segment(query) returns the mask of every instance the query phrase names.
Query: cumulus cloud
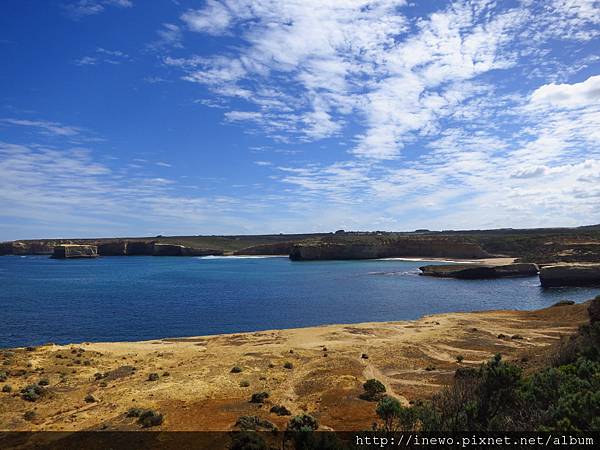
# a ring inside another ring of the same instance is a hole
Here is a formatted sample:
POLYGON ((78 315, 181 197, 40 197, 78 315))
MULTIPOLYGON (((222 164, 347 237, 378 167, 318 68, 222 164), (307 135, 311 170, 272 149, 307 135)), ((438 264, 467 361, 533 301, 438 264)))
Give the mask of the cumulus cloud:
POLYGON ((541 86, 534 91, 531 96, 531 102, 533 106, 542 105, 570 108, 578 108, 600 103, 600 75, 590 77, 583 82, 571 84, 566 83, 562 84, 549 84, 541 86))

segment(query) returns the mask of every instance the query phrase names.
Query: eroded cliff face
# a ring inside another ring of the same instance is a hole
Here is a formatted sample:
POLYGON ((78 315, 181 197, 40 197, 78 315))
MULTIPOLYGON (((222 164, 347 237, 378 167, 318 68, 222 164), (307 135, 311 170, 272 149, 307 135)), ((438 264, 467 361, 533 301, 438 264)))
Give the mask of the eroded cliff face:
POLYGON ((308 243, 300 243, 293 246, 289 256, 293 260, 325 260, 348 259, 368 259, 398 257, 432 257, 463 258, 476 259, 494 256, 487 252, 477 243, 452 239, 421 238, 414 238, 380 239, 382 240, 373 239, 369 242, 353 241, 354 242, 315 241, 308 243))
POLYGON ((92 245, 64 244, 55 246, 53 250, 52 258, 59 259, 89 258, 93 258, 98 256, 97 245, 92 245))
POLYGON ((580 264, 558 264, 545 266, 540 269, 540 280, 543 287, 581 286, 600 286, 600 264, 588 264, 584 265, 580 264))
POLYGON ((125 241, 116 241, 112 242, 99 243, 97 246, 98 248, 98 254, 102 256, 123 256, 127 254, 128 243, 125 241))

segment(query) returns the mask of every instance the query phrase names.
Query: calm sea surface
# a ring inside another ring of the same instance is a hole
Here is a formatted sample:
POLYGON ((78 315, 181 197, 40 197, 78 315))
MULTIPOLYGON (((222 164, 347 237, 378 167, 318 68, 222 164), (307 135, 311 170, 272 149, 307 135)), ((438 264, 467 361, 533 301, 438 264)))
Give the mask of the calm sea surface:
POLYGON ((508 308, 533 309, 548 306, 561 299, 584 301, 600 293, 599 289, 541 289, 537 278, 493 280, 464 280, 438 279, 418 276, 418 268, 423 262, 391 260, 305 262, 292 262, 282 257, 264 258, 104 257, 93 260, 55 260, 42 256, 0 256, 0 347, 23 346, 50 342, 63 343, 87 341, 121 341, 298 327, 324 324, 413 319, 432 313, 508 308))

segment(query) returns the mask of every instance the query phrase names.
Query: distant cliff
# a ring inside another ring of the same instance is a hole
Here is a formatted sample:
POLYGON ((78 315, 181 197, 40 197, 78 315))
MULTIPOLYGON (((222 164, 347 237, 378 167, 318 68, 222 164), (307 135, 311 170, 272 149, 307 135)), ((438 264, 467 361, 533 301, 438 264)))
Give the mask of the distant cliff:
POLYGON ((336 235, 329 238, 308 242, 299 243, 293 246, 289 256, 291 260, 332 260, 355 259, 369 259, 399 257, 431 257, 479 259, 493 256, 482 248, 478 243, 459 238, 435 237, 420 237, 416 236, 404 237, 374 236, 354 237, 350 239, 345 236, 336 235))

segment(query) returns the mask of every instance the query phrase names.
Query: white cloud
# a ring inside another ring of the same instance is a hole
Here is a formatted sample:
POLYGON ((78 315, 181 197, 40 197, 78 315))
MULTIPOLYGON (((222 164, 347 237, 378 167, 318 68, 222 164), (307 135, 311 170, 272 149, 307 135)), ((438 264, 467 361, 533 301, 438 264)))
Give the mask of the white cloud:
POLYGON ((541 86, 532 93, 531 98, 531 102, 533 106, 552 106, 570 108, 575 108, 598 104, 600 103, 600 75, 590 77, 586 80, 582 82, 573 84, 549 84, 541 86))
POLYGON ((229 9, 221 2, 214 0, 207 0, 203 9, 197 10, 189 10, 180 17, 192 31, 203 32, 210 34, 220 34, 227 30, 232 20, 232 16, 229 9))
POLYGON ((8 118, 0 119, 0 125, 3 123, 10 125, 17 126, 29 127, 41 130, 44 133, 59 136, 75 136, 81 133, 81 129, 77 127, 69 126, 54 122, 39 120, 32 120, 8 118))
POLYGON ((66 14, 73 19, 77 20, 87 16, 95 15, 103 12, 106 6, 116 6, 122 8, 131 8, 134 3, 130 0, 80 0, 63 5, 66 14))

